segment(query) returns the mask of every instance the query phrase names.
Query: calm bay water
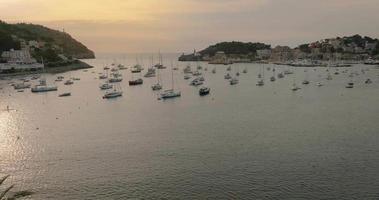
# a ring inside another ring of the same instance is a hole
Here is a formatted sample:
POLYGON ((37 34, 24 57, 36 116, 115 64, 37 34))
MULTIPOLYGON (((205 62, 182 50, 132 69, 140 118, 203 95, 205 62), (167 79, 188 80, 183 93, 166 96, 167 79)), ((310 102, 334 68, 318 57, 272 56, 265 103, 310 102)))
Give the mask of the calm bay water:
MULTIPOLYGON (((96 67, 86 72, 82 70, 64 73, 65 77, 78 77, 82 79, 70 87, 58 82, 59 91, 33 95, 29 90, 19 94, 8 84, 10 80, 0 81, 0 147, 0 175, 11 174, 10 183, 16 184, 16 189, 30 189, 36 192, 31 199, 276 199, 379 199, 379 68, 360 65, 345 69, 361 73, 361 69, 371 68, 367 72, 354 78, 356 84, 354 89, 346 89, 345 85, 349 79, 347 74, 333 75, 333 80, 327 81, 325 68, 309 68, 306 73, 303 68, 294 68, 295 74, 273 82, 268 80, 272 72, 265 71, 266 83, 264 87, 255 86, 261 64, 233 64, 233 71, 248 69, 248 74, 241 74, 239 84, 232 86, 225 80, 226 66, 216 66, 217 74, 209 72, 214 67, 201 62, 203 67, 208 66, 208 72, 203 72, 207 84, 211 89, 211 95, 203 97, 198 96, 198 88, 188 85, 189 81, 183 79, 182 69, 187 63, 173 62, 181 69, 175 72, 175 87, 181 90, 183 97, 164 101, 157 99, 157 93, 150 89, 156 78, 145 79, 142 86, 129 87, 127 82, 131 77, 129 70, 122 71, 125 80, 121 83, 123 97, 111 100, 102 100, 103 91, 99 90, 98 72, 102 72, 103 64, 113 62, 112 56, 85 61, 96 67), (290 90, 294 77, 302 89, 296 92, 290 90), (72 97, 58 98, 58 93, 71 91, 72 97), (305 76, 312 82, 308 86, 300 85, 305 76), (314 85, 320 80, 325 84, 322 88, 314 85), (369 77, 374 82, 369 85, 363 83, 369 77), (13 110, 5 111, 7 105, 13 110)), ((165 69, 162 76, 164 87, 170 87, 171 70, 165 69)), ((120 57, 116 61, 130 65, 135 64, 135 58, 125 60, 120 57)), ((143 63, 146 69, 151 63, 146 55, 143 63)), ((47 75, 48 80, 53 81, 57 75, 47 75)), ((276 66, 277 72, 288 67, 276 66)), ((165 59, 167 66, 172 56, 165 59)))

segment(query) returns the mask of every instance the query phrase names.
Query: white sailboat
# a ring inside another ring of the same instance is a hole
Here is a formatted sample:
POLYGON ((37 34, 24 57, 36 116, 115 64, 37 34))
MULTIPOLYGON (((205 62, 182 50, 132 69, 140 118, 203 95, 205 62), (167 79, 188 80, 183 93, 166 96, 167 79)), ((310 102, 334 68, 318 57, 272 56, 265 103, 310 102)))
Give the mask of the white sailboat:
POLYGON ((174 78, 173 71, 171 68, 172 78, 171 76, 172 80, 172 85, 171 89, 166 90, 162 93, 161 94, 161 98, 164 99, 174 98, 179 97, 181 96, 181 92, 179 91, 175 91, 174 88, 174 78))
POLYGON ((121 90, 120 86, 118 85, 119 84, 115 85, 114 89, 106 92, 103 97, 105 99, 109 99, 119 97, 121 97, 123 93, 121 90))
POLYGON ((160 80, 159 67, 157 70, 157 83, 152 86, 151 87, 153 91, 161 90, 162 89, 162 85, 160 84, 160 80))
MULTIPOLYGON (((43 92, 56 91, 58 90, 57 86, 52 85, 48 85, 45 77, 42 77, 40 80, 40 84, 36 85, 35 86, 31 88, 31 92, 36 93, 43 92)), ((43 72, 45 72, 45 67, 43 67, 43 72)), ((43 66, 44 66, 43 62, 43 58, 42 61, 43 66)))
POLYGON ((262 65, 260 71, 258 78, 260 79, 258 80, 256 85, 259 86, 264 86, 264 70, 262 65), (263 74, 263 76, 261 75, 263 74), (263 70, 263 73, 262 72, 263 70))

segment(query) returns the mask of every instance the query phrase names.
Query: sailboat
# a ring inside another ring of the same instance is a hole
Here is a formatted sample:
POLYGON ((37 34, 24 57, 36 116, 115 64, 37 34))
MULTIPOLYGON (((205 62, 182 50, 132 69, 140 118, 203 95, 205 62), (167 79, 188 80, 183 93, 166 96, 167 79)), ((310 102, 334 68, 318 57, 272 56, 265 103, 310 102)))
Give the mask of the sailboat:
POLYGON ((152 86, 151 87, 153 91, 161 90, 162 89, 162 85, 160 84, 159 67, 157 70, 157 83, 152 86))
POLYGON ((259 86, 264 86, 264 68, 265 67, 261 66, 259 75, 258 76, 259 79, 256 85, 259 86), (263 73, 263 77, 262 75, 263 73))
POLYGON ((297 86, 295 79, 294 77, 293 82, 291 89, 292 91, 296 91, 301 89, 301 88, 297 86))
POLYGON ((349 76, 350 78, 350 80, 345 87, 348 88, 353 88, 354 87, 353 76, 349 76))
POLYGON ((159 57, 159 63, 158 63, 154 66, 158 69, 165 69, 166 68, 163 64, 162 56, 160 52, 160 50, 158 55, 159 57))
POLYGON ((104 74, 103 72, 99 77, 99 79, 107 79, 108 77, 108 70, 104 70, 104 74))
POLYGON ((114 88, 114 90, 108 91, 104 94, 103 98, 105 99, 109 99, 118 97, 122 96, 123 92, 121 90, 119 85, 116 85, 114 88))
POLYGON ((191 66, 189 65, 187 65, 183 70, 184 73, 187 74, 191 74, 192 72, 191 66))
POLYGON ((230 85, 235 85, 239 83, 239 80, 235 77, 236 78, 232 78, 230 81, 230 85))
POLYGON ((174 98, 179 97, 181 96, 181 92, 179 91, 175 91, 174 88, 174 79, 173 70, 171 69, 172 86, 171 89, 166 90, 161 93, 161 98, 164 99, 174 98))
POLYGON ((153 64, 153 57, 150 59, 152 59, 151 63, 151 67, 149 68, 148 69, 148 70, 144 76, 145 77, 155 77, 156 76, 156 72, 154 67, 153 64))
POLYGON ((273 70, 273 76, 270 77, 270 81, 274 82, 276 80, 275 75, 275 68, 273 68, 272 72, 273 70))
POLYGON ((306 70, 305 73, 305 78, 302 83, 303 85, 307 85, 311 82, 308 81, 308 70, 306 70))
POLYGON ((104 83, 98 87, 102 90, 105 90, 113 88, 113 85, 108 83, 104 83))
POLYGON ((117 73, 113 73, 115 74, 112 74, 112 76, 109 80, 109 83, 112 83, 121 82, 123 79, 121 75, 122 74, 117 73))
MULTIPOLYGON (((58 90, 57 86, 51 85, 47 85, 46 79, 47 78, 43 77, 40 79, 40 83, 39 85, 35 85, 35 86, 31 88, 31 92, 35 93, 44 92, 52 91, 56 91, 58 90)), ((43 72, 45 72, 45 67, 43 67, 43 72)), ((42 61, 42 65, 44 66, 43 62, 43 58, 42 61)))
POLYGON ((247 73, 248 71, 246 66, 243 71, 243 73, 247 73))

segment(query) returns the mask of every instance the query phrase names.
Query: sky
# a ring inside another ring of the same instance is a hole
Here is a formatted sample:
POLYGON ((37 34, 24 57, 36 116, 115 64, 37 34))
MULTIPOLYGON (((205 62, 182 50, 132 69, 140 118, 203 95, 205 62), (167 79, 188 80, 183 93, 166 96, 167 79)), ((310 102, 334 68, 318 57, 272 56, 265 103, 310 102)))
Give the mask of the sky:
POLYGON ((273 45, 287 45, 294 47, 300 44, 338 36, 344 36, 358 34, 379 38, 379 0, 0 0, 0 19, 10 23, 23 22, 41 24, 54 29, 64 30, 91 49, 98 53, 129 53, 152 52, 190 52, 194 49, 200 50, 218 42, 227 41, 262 42, 273 45))

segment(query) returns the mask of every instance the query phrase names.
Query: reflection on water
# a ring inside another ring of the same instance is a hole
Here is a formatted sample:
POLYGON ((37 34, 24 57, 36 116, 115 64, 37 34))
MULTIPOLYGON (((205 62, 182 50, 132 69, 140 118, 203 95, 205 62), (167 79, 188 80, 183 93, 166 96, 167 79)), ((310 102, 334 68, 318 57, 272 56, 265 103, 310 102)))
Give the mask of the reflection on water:
MULTIPOLYGON (((227 66, 217 66, 216 74, 211 73, 212 66, 202 63, 203 67, 208 65, 208 71, 203 73, 206 85, 211 88, 211 95, 200 98, 197 87, 189 86, 189 80, 184 80, 182 70, 188 63, 175 63, 180 69, 174 73, 176 87, 183 93, 181 98, 164 101, 157 101, 157 94, 149 88, 156 82, 155 78, 145 79, 142 86, 129 87, 127 81, 132 77, 128 70, 122 72, 124 80, 120 85, 124 93, 123 97, 111 100, 102 99, 103 92, 98 87, 101 82, 97 78, 105 63, 115 62, 111 56, 87 61, 96 67, 86 72, 82 70, 64 73, 64 77, 80 77, 72 86, 66 86, 61 82, 56 82, 60 91, 33 95, 29 90, 18 94, 8 84, 11 80, 0 80, 0 105, 0 174, 12 174, 11 182, 21 189, 32 189, 38 192, 32 198, 41 199, 123 199, 132 198, 155 199, 163 198, 170 199, 317 199, 321 198, 342 199, 348 198, 373 199, 378 198, 379 137, 378 133, 379 93, 378 69, 361 65, 339 69, 360 72, 359 76, 354 77, 355 88, 345 89, 349 74, 333 75, 333 80, 325 80, 327 73, 324 68, 309 69, 306 73, 303 68, 294 68, 295 73, 273 82, 268 81, 272 72, 265 70, 265 85, 260 87, 255 86, 262 64, 233 64, 232 73, 248 67, 248 73, 239 75, 240 83, 232 87, 224 78, 227 66), (66 98, 57 98, 58 94, 69 90, 73 96, 66 98), (289 90, 295 80, 302 89, 296 92, 289 90), (311 82, 306 86, 300 83, 306 78, 311 82), (367 78, 373 80, 373 84, 363 84, 367 78), (323 81, 324 87, 315 86, 317 81, 323 81), (360 69, 371 68, 364 75, 360 69), (15 110, 6 111, 6 105, 15 110)), ((162 71, 163 87, 170 87, 172 74, 167 69, 162 71)), ((115 61, 124 62, 129 66, 135 63, 135 58, 121 56, 115 61)), ((150 55, 145 55, 142 62, 148 67, 150 55)), ((57 75, 47 75, 47 80, 53 83, 57 75)), ((277 72, 287 68, 282 66, 276 66, 277 72)), ((166 66, 172 58, 165 56, 166 66)), ((198 64, 191 63, 193 68, 198 64)))

